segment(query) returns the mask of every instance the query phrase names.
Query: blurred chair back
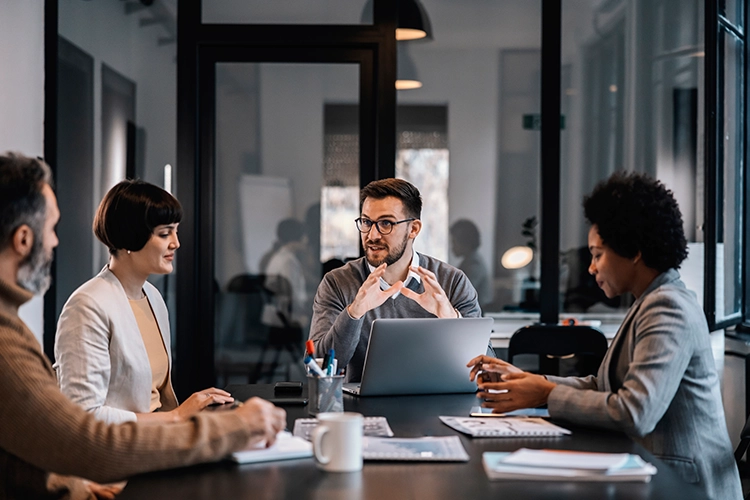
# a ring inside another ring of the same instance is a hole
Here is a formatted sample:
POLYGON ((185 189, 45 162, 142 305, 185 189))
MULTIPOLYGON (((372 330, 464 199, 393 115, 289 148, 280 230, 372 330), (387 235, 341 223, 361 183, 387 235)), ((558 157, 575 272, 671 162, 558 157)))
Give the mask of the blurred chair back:
POLYGON ((227 285, 226 292, 221 296, 224 302, 221 316, 229 319, 228 324, 222 328, 222 347, 241 347, 256 344, 260 344, 265 341, 268 333, 268 327, 262 324, 261 319, 264 305, 271 300, 271 295, 264 287, 265 275, 240 274, 233 277, 227 285))
POLYGON ((587 326, 533 325, 521 328, 514 333, 510 340, 508 350, 508 362, 513 363, 514 357, 524 354, 534 354, 539 356, 539 366, 538 373, 549 375, 570 375, 583 376, 596 374, 607 350, 608 344, 605 336, 600 330, 587 326), (569 369, 562 373, 562 365, 569 365, 569 369))
POLYGON ((750 446, 750 418, 749 416, 741 432, 741 438, 739 443, 735 451, 735 458, 738 463, 739 464, 742 459, 750 446))
MULTIPOLYGON (((735 451, 735 458, 741 478, 745 478, 750 477, 750 466, 747 461, 743 460, 744 457, 750 445, 750 416, 749 416, 740 434, 741 438, 739 443, 735 451)), ((750 498, 750 493, 748 493, 743 497, 746 499, 750 498)), ((745 482, 743 479, 743 486, 745 482)))

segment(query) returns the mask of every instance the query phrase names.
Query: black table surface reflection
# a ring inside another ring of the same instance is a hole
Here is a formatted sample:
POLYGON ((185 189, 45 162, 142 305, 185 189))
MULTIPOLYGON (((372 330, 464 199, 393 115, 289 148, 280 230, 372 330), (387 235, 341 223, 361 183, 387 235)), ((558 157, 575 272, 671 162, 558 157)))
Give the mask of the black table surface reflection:
MULTIPOLYGON (((487 498, 522 499, 703 499, 698 489, 684 482, 666 465, 622 434, 562 424, 573 431, 571 436, 548 438, 471 438, 460 434, 463 445, 471 457, 468 463, 366 462, 362 471, 354 473, 328 473, 317 469, 312 458, 243 465, 222 462, 142 475, 131 479, 119 499, 169 498, 194 499, 325 499, 330 500, 387 499, 482 499, 487 498), (481 461, 483 451, 514 451, 522 447, 636 453, 655 465, 659 470, 650 483, 603 483, 488 480, 481 461)), ((446 436, 459 434, 440 422, 438 415, 466 415, 476 400, 473 394, 437 395, 357 398, 344 395, 345 410, 359 412, 366 416, 385 416, 397 437, 446 436)), ((269 398, 287 397, 273 394, 273 385, 233 385, 226 388, 240 401, 254 396, 269 398)), ((287 411, 289 430, 293 429, 295 418, 308 417, 307 406, 283 406, 287 411)))

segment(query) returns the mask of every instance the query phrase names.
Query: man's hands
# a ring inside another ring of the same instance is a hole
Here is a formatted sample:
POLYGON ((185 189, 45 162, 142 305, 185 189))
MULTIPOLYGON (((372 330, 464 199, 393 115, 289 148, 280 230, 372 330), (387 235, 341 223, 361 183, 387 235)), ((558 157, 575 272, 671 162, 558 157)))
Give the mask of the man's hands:
POLYGON ((395 283, 386 290, 380 290, 380 279, 384 274, 386 270, 387 264, 383 263, 372 272, 364 282, 360 288, 353 302, 348 307, 348 312, 351 317, 355 319, 359 319, 367 312, 380 306, 389 298, 396 293, 405 289, 403 281, 399 281, 395 283))
POLYGON ((240 417, 245 421, 246 426, 253 431, 253 436, 248 444, 250 445, 265 441, 266 447, 271 446, 275 441, 277 433, 286 428, 286 411, 260 398, 253 397, 235 410, 240 417))
POLYGON ((434 273, 420 266, 418 267, 411 267, 410 269, 420 275, 422 283, 424 288, 424 292, 420 294, 405 287, 400 291, 404 296, 416 302, 426 310, 439 318, 456 318, 460 316, 452 305, 445 292, 438 282, 434 273))
POLYGON ((404 286, 403 280, 398 281, 385 290, 380 290, 380 278, 385 274, 387 264, 383 263, 372 272, 361 286, 353 302, 348 307, 348 314, 355 319, 359 319, 367 312, 378 307, 397 292, 401 292, 404 296, 416 302, 427 311, 440 318, 457 318, 458 314, 432 272, 421 267, 411 267, 410 269, 420 275, 425 291, 420 294, 404 286))
POLYGON ((502 360, 482 355, 476 357, 467 363, 467 367, 471 367, 470 380, 477 380, 479 390, 476 397, 484 399, 482 407, 493 408, 493 413, 502 413, 523 408, 534 408, 546 403, 550 393, 556 384, 539 375, 527 373, 502 360))

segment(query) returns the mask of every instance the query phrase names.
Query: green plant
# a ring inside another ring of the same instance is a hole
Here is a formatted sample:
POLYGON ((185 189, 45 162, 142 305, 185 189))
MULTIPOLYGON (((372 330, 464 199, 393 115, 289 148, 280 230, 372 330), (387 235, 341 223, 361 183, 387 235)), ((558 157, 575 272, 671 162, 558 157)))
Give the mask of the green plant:
POLYGON ((527 246, 536 252, 537 247, 536 244, 536 228, 538 224, 537 216, 532 216, 527 218, 522 225, 522 235, 530 239, 527 242, 527 246))

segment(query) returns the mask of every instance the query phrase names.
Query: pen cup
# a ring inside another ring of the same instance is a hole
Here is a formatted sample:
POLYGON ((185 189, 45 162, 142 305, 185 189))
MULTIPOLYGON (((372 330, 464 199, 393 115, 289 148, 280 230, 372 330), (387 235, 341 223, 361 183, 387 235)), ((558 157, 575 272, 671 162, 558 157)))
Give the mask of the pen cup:
POLYGON ((310 415, 327 412, 343 412, 343 388, 344 376, 340 375, 320 377, 308 375, 308 396, 309 400, 308 409, 310 415))

